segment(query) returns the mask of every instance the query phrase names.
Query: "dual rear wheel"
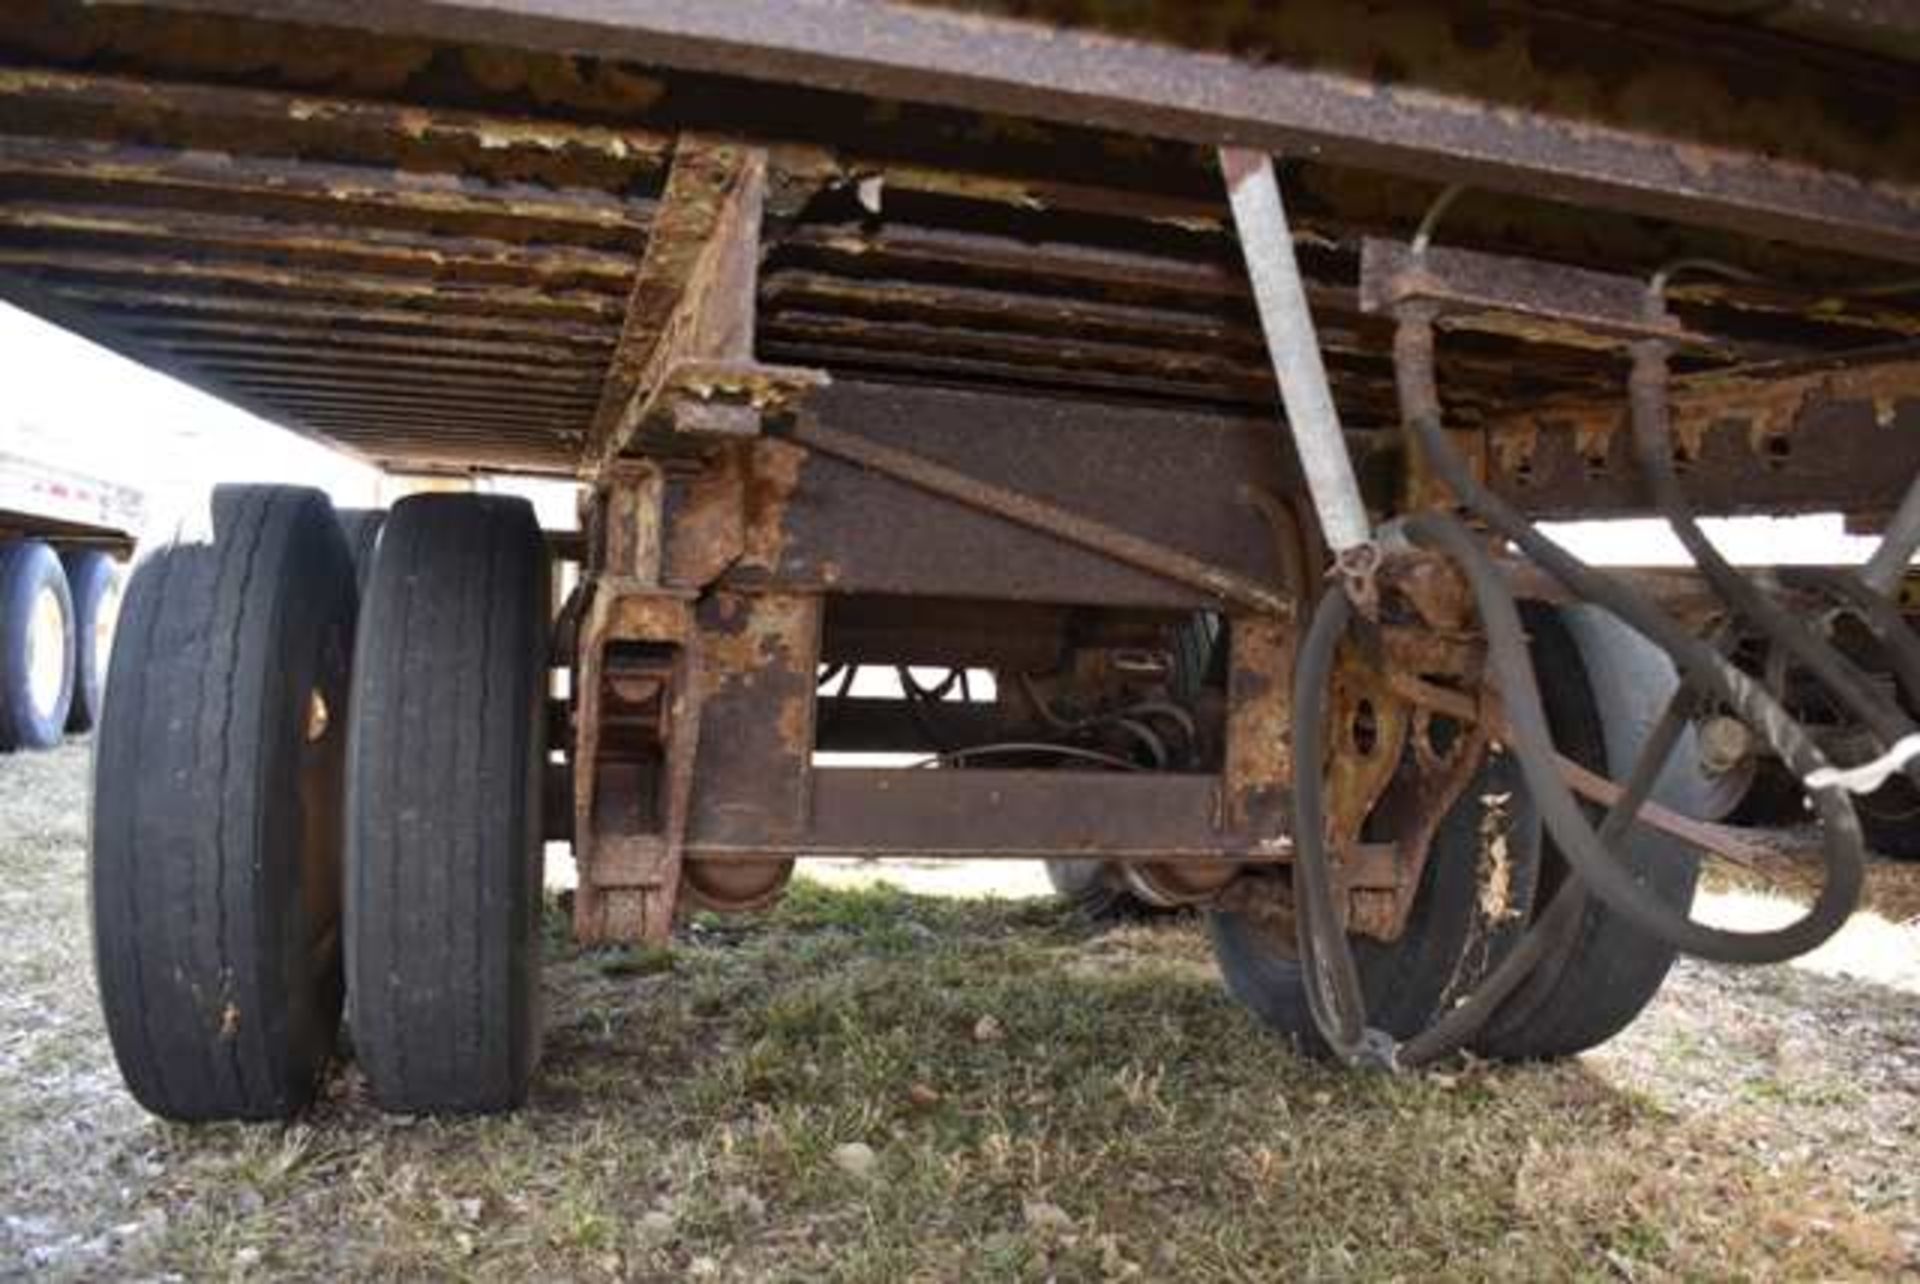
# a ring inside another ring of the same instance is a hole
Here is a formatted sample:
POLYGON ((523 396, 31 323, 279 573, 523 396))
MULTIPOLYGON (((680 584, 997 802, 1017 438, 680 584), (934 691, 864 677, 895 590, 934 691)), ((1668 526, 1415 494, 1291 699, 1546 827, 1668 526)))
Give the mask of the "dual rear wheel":
POLYGON ((118 614, 120 576, 116 562, 104 552, 83 547, 60 552, 39 540, 0 541, 0 752, 54 747, 65 732, 83 733, 93 728, 101 705, 109 642, 118 614))
POLYGON ((344 999, 369 1087, 383 1108, 412 1112, 499 1110, 524 1100, 536 1049, 542 733, 548 630, 546 552, 530 509, 517 499, 435 494, 401 501, 386 520, 360 595, 351 546, 324 495, 290 487, 245 487, 216 491, 210 537, 179 540, 146 560, 129 587, 98 736, 91 873, 98 977, 111 1042, 130 1090, 153 1113, 180 1120, 285 1118, 312 1100, 336 1046, 344 999))

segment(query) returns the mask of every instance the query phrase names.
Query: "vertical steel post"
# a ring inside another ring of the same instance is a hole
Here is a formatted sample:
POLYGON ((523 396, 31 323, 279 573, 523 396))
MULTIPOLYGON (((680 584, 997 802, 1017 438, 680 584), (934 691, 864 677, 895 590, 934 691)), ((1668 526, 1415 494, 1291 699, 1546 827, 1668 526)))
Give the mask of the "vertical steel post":
POLYGON ((1326 542, 1336 556, 1371 543, 1372 530, 1334 404, 1271 158, 1263 153, 1225 147, 1219 152, 1232 210, 1290 430, 1326 542))

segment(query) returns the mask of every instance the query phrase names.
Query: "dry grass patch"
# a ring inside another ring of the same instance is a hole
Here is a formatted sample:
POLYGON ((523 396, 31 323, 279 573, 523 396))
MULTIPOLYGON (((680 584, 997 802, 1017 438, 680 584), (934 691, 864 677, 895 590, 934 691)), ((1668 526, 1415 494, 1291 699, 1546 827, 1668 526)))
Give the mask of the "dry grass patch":
MULTIPOLYGON (((776 913, 750 921, 699 920, 666 952, 582 952, 552 939, 547 1056, 531 1108, 511 1118, 471 1121, 387 1119, 371 1109, 351 1068, 337 1074, 324 1105, 295 1127, 180 1129, 146 1120, 114 1090, 86 976, 40 959, 83 932, 77 831, 56 825, 46 841, 0 831, 0 879, 45 928, 0 958, 7 1009, 0 1159, 0 1273, 389 1278, 1068 1279, 1879 1277, 1914 1268, 1916 1217, 1909 1187, 1864 1188, 1863 1172, 1793 1140, 1860 1107, 1838 1092, 1853 1064, 1837 1061, 1809 1079, 1738 1042, 1791 1010, 1763 993, 1735 995, 1750 1009, 1671 1006, 1604 1057, 1556 1067, 1463 1067, 1395 1080, 1338 1073, 1294 1057, 1225 1000, 1197 925, 1134 926, 1101 935, 1051 903, 948 900, 802 884, 776 913), (1822 1085, 1814 1100, 1689 1098, 1701 1078, 1822 1085), (1789 1143, 1771 1151, 1753 1142, 1778 1117, 1789 1143), (46 1011, 63 1032, 37 1043, 46 1011)), ((1895 1041, 1901 1016, 1863 1005, 1849 1039, 1895 1041)), ((1725 974, 1690 968, 1677 993, 1694 1006, 1725 974)), ((18 763, 0 763, 0 793, 12 794, 18 763)))

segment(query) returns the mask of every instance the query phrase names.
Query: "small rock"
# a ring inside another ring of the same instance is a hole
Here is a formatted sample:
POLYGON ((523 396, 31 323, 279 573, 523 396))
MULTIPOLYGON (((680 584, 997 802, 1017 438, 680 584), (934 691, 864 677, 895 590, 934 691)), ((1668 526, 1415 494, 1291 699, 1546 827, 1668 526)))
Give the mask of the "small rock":
POLYGON ((832 1160, 835 1165, 850 1176, 862 1180, 870 1178, 877 1163, 877 1156, 871 1147, 863 1143, 854 1142, 837 1146, 832 1153, 832 1160))
POLYGON ((688 1265, 687 1272, 690 1278, 711 1278, 719 1274, 720 1266, 718 1260, 710 1256, 695 1257, 688 1265))
POLYGON ((973 1037, 976 1042, 989 1043, 1001 1041, 1004 1037, 1004 1032, 1000 1023, 994 1015, 988 1014, 979 1018, 973 1029, 973 1037))
POLYGON ((730 1212, 748 1219, 758 1220, 765 1212, 764 1200, 745 1187, 733 1186, 727 1188, 722 1192, 721 1201, 723 1208, 730 1212))
POLYGON ((262 1253, 260 1249, 253 1247, 244 1247, 236 1251, 233 1260, 233 1264, 236 1270, 244 1271, 259 1265, 262 1259, 262 1253))
POLYGON ((656 1209, 643 1213, 638 1222, 644 1238, 659 1240, 672 1236, 677 1222, 671 1213, 656 1209))
POLYGON ((1126 1257, 1117 1235, 1102 1235, 1097 1241, 1100 1251, 1102 1275, 1109 1280, 1122 1280, 1135 1278, 1142 1274, 1141 1266, 1126 1257))
POLYGON ((1045 1234, 1064 1234, 1074 1230, 1074 1221, 1068 1213, 1057 1205, 1047 1201, 1033 1200, 1024 1202, 1022 1208, 1024 1220, 1030 1229, 1045 1234))

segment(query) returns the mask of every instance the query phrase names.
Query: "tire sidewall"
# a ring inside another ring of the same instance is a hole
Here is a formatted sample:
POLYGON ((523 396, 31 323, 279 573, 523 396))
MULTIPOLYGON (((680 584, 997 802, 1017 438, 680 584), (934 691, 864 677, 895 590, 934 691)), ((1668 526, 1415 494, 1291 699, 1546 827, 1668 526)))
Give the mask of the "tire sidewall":
MULTIPOLYGON (((1535 896, 1541 843, 1541 824, 1511 756, 1490 750, 1487 759, 1458 797, 1433 835, 1416 898, 1400 938, 1390 943, 1354 937, 1353 952, 1371 1024, 1403 1040, 1421 1031, 1470 989, 1522 935, 1535 896), (1495 804, 1505 812, 1508 894, 1497 912, 1482 900, 1483 820, 1495 804)), ((1292 938, 1252 914, 1214 911, 1208 915, 1209 928, 1229 993, 1309 1055, 1326 1058, 1331 1052, 1317 1030, 1307 1000, 1304 975, 1292 938)))
POLYGON ((72 602, 74 669, 73 691, 67 723, 68 730, 78 733, 89 731, 99 721, 107 676, 110 670, 111 638, 105 651, 95 644, 100 614, 110 592, 120 589, 120 568, 110 556, 96 550, 76 550, 63 559, 72 602))
POLYGON ((75 613, 72 595, 58 556, 47 545, 34 541, 23 541, 0 550, 0 748, 46 749, 61 743, 75 692, 75 613), (65 641, 60 690, 51 707, 37 707, 31 688, 31 639, 35 612, 44 593, 51 592, 63 616, 65 641))

